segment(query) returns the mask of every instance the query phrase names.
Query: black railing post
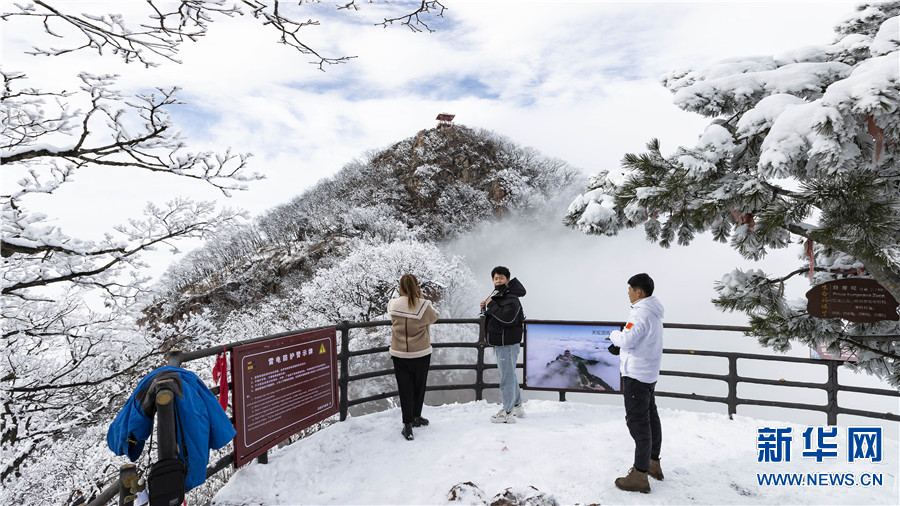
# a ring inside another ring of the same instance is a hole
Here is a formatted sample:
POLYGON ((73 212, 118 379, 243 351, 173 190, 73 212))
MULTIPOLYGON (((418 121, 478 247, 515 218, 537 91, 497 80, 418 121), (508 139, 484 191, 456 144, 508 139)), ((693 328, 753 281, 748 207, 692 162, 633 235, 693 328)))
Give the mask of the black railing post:
POLYGON ((132 506, 134 501, 135 496, 131 493, 131 489, 135 484, 135 482, 138 478, 135 468, 136 468, 135 464, 128 463, 120 467, 119 482, 119 491, 118 506, 132 506))
POLYGON ((475 400, 478 401, 483 400, 483 392, 485 388, 484 376, 485 364, 484 359, 486 342, 485 325, 485 315, 483 314, 479 316, 479 330, 478 337, 477 360, 475 367, 476 374, 475 385, 475 400))
POLYGON ((733 415, 736 415, 737 403, 737 387, 738 381, 737 362, 738 356, 729 353, 728 358, 729 364, 728 381, 727 379, 728 386, 727 403, 729 419, 733 419, 733 415))
POLYGON ((478 338, 478 342, 482 344, 487 344, 486 327, 486 315, 481 313, 478 320, 479 329, 478 338))
POLYGON ((828 381, 825 387, 827 395, 827 425, 837 425, 838 405, 838 400, 837 398, 839 389, 838 374, 838 367, 841 363, 836 360, 827 360, 826 362, 828 369, 828 381))
POLYGON ((340 421, 345 421, 348 415, 349 407, 349 394, 348 390, 349 384, 349 322, 344 320, 335 328, 341 332, 341 350, 338 356, 340 363, 339 390, 340 400, 339 398, 340 421))
POLYGON ((561 402, 565 402, 566 400, 566 392, 564 391, 559 391, 559 401, 561 402))

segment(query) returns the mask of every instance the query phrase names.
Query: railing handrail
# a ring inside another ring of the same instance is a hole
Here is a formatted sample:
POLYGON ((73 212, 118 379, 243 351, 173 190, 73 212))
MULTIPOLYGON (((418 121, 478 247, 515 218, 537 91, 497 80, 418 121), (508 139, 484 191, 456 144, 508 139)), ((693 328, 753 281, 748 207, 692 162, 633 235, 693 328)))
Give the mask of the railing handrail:
MULTIPOLYGON (((390 320, 373 320, 365 322, 349 322, 345 321, 334 325, 321 326, 278 333, 248 340, 236 341, 189 352, 184 352, 180 350, 169 350, 169 365, 177 365, 181 363, 220 354, 224 348, 228 351, 238 346, 265 341, 307 332, 332 328, 342 329, 365 328, 390 325, 390 320), (174 359, 178 363, 172 363, 174 359)), ((745 332, 752 328, 745 326, 696 324, 664 323, 664 328, 675 329, 699 330, 734 331, 745 332)), ((559 324, 621 325, 626 322, 618 321, 548 320, 528 320, 528 322, 551 322, 559 324)), ((448 318, 436 320, 435 324, 479 324, 480 318, 448 318)))
MULTIPOLYGON (((660 375, 725 381, 729 387, 729 394, 724 397, 681 393, 656 390, 656 396, 723 403, 727 405, 729 417, 735 415, 739 405, 771 406, 822 412, 826 413, 828 425, 836 425, 837 416, 843 414, 900 421, 900 415, 839 407, 836 393, 840 391, 900 397, 900 391, 863 387, 843 386, 838 383, 836 371, 842 361, 724 351, 665 348, 662 354, 717 357, 729 360, 729 372, 725 374, 700 373, 689 371, 677 371, 661 370, 660 375), (822 382, 805 382, 768 379, 737 375, 737 360, 754 360, 810 364, 829 368, 828 379, 822 382), (824 405, 739 398, 737 394, 738 383, 807 388, 827 391, 829 399, 824 405)), ((751 327, 737 326, 669 323, 663 327, 674 329, 725 331, 748 331, 751 327)), ((397 391, 390 391, 360 399, 348 400, 342 408, 341 421, 347 417, 346 408, 399 395, 397 391)), ((499 384, 489 384, 477 381, 473 385, 429 385, 426 391, 456 390, 463 389, 498 388, 499 384)), ((588 324, 604 326, 621 325, 626 322, 597 321, 591 322, 564 320, 527 320, 527 323, 588 324)), ((354 375, 348 375, 346 383, 392 375, 393 368, 354 375)), ((496 364, 477 364, 473 366, 461 364, 451 364, 443 366, 433 366, 432 369, 463 370, 474 368, 489 369, 496 368, 496 364)), ((383 353, 389 351, 389 345, 361 350, 347 351, 347 357, 355 357, 383 353)), ((390 321, 381 320, 347 325, 345 329, 391 325, 390 321)), ((481 341, 474 343, 432 343, 432 347, 470 347, 485 346, 481 341)), ((439 320, 434 323, 474 323, 479 320, 466 319, 439 320)), ((476 395, 476 400, 481 400, 480 396, 476 395)))
MULTIPOLYGON (((889 412, 883 413, 839 407, 837 397, 838 391, 900 397, 900 391, 865 387, 843 386, 838 382, 837 369, 841 361, 721 351, 665 348, 662 353, 672 355, 710 356, 728 359, 728 374, 701 373, 692 371, 660 370, 660 376, 684 377, 727 382, 728 392, 726 397, 679 393, 656 390, 656 396, 727 404, 729 417, 735 414, 739 405, 767 406, 826 412, 829 425, 835 425, 839 414, 900 421, 900 415, 889 412), (737 360, 756 360, 812 364, 828 367, 828 379, 820 383, 765 379, 737 375, 737 360), (808 388, 825 390, 829 401, 823 405, 806 404, 756 399, 742 399, 737 396, 737 387, 739 383, 808 388)), ((233 342, 193 351, 170 350, 167 365, 178 366, 186 362, 221 354, 224 349, 229 351, 238 346, 265 341, 312 331, 334 328, 339 332, 340 350, 338 357, 340 369, 338 379, 340 394, 340 421, 347 419, 349 407, 398 396, 398 391, 385 392, 360 399, 349 399, 349 383, 393 374, 393 368, 350 375, 349 358, 387 352, 389 345, 350 351, 350 329, 369 328, 392 325, 390 319, 361 322, 343 321, 337 324, 284 332, 247 340, 233 342)), ((431 370, 476 370, 476 381, 472 384, 427 385, 428 391, 475 390, 476 400, 482 400, 484 390, 499 388, 498 383, 485 383, 483 377, 484 370, 497 368, 496 364, 484 363, 484 349, 489 345, 484 342, 484 318, 467 318, 439 319, 434 324, 477 324, 479 329, 478 339, 473 342, 432 342, 432 348, 474 348, 479 351, 475 364, 455 364, 433 365, 431 370)), ((665 323, 663 328, 691 330, 748 332, 750 327, 745 326, 665 323)), ((525 323, 624 325, 621 321, 528 320, 525 323)), ((118 481, 89 502, 91 506, 105 504, 118 493, 118 481)), ((232 464, 234 454, 223 457, 207 469, 207 477, 212 476, 232 464)), ((560 390, 560 399, 565 401, 565 391, 560 390)))

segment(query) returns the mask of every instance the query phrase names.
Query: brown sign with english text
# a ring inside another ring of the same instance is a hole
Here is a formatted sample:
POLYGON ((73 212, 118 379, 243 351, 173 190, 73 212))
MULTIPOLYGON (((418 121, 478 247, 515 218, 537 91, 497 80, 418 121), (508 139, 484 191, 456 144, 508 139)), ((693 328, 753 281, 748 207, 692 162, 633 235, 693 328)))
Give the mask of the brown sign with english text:
POLYGON ((897 312, 898 303, 892 295, 874 279, 860 278, 850 278, 832 281, 815 286, 806 293, 808 301, 807 310, 810 316, 821 318, 841 318, 852 322, 869 323, 886 320, 900 321, 900 316, 897 312))

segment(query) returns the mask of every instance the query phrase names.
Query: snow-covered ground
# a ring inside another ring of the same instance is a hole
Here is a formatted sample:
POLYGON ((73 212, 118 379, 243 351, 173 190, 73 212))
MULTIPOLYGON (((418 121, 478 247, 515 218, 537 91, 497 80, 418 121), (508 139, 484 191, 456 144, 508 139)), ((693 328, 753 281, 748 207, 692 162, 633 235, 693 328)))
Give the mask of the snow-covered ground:
MULTIPOLYGON (((422 415, 431 420, 430 426, 415 429, 415 441, 402 439, 399 408, 347 419, 290 446, 270 453, 268 465, 253 463, 239 470, 215 498, 214 505, 361 504, 482 504, 511 488, 521 496, 538 494, 530 486, 564 504, 898 504, 898 441, 882 439, 882 461, 859 460, 848 462, 847 426, 839 426, 836 439, 838 456, 817 463, 815 458, 803 458, 800 453, 820 446, 805 447, 803 433, 808 426, 794 423, 765 421, 739 416, 730 421, 726 415, 660 409, 664 438, 661 459, 665 481, 652 481, 650 495, 619 491, 612 481, 626 472, 632 463, 633 445, 624 422, 624 408, 576 402, 530 400, 525 403, 528 416, 514 424, 491 424, 489 418, 499 407, 484 401, 427 407, 422 415), (791 428, 790 462, 759 462, 760 428, 791 428), (804 485, 759 485, 759 475, 802 475, 804 485), (854 485, 808 485, 811 476, 818 482, 853 478, 854 485), (466 482, 473 484, 456 490, 460 502, 450 502, 451 489, 466 482), (861 482, 881 478, 882 486, 866 486, 861 482)), ((871 426, 884 426, 896 422, 872 422, 871 426)))

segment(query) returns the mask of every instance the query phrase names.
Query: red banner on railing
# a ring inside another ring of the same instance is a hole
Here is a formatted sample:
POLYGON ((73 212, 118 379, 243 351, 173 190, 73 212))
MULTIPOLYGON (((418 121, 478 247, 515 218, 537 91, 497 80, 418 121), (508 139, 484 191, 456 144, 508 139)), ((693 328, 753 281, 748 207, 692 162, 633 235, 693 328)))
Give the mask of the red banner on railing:
POLYGON ((234 386, 233 410, 237 434, 234 440, 234 465, 239 467, 301 430, 338 413, 338 375, 335 328, 329 328, 232 348, 232 379, 234 386))

